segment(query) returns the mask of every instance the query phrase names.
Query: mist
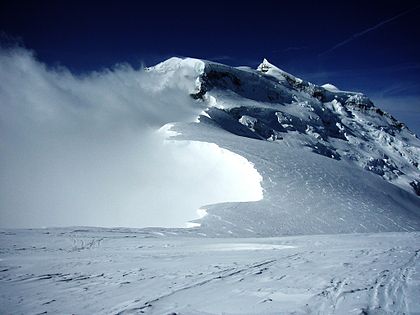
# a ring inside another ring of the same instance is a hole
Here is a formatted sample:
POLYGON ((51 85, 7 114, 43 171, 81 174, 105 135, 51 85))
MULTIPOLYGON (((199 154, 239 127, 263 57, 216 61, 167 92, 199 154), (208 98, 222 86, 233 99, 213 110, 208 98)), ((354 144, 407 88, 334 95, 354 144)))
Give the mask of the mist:
POLYGON ((168 73, 148 72, 123 63, 112 68, 76 76, 63 67, 48 67, 36 59, 33 52, 20 48, 0 49, 0 227, 13 227, 73 226, 77 225, 142 227, 151 226, 178 227, 197 217, 196 210, 203 205, 216 202, 257 200, 261 198, 260 176, 244 158, 211 144, 181 141, 164 141, 164 135, 155 131, 168 122, 192 122, 203 109, 203 104, 189 97, 194 88, 195 69, 173 69, 168 73))

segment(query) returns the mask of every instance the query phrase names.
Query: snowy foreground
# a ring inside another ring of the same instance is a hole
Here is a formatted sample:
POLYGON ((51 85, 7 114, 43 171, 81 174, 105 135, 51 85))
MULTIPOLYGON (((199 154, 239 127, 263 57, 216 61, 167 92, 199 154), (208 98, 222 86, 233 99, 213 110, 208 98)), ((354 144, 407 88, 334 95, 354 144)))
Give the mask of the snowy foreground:
POLYGON ((71 314, 236 314, 420 314, 420 232, 409 232, 278 237, 274 238, 206 238, 195 235, 191 230, 75 229, 3 230, 0 235, 0 313, 5 314, 71 314))

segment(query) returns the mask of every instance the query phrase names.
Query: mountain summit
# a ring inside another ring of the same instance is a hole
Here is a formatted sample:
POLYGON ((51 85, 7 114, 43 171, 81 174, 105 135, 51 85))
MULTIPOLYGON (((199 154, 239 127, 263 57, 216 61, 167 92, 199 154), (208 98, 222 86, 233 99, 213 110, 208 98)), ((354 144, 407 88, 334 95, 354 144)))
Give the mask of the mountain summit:
POLYGON ((331 84, 320 86, 298 78, 276 67, 264 59, 256 70, 246 67, 233 67, 203 60, 172 58, 148 70, 171 75, 176 69, 191 80, 191 96, 207 108, 195 123, 176 123, 170 128, 179 134, 172 139, 211 142, 243 156, 253 164, 262 177, 263 199, 255 202, 227 203, 205 206, 206 216, 196 221, 203 232, 220 235, 265 236, 292 234, 343 233, 393 231, 411 231, 420 229, 420 165, 420 140, 404 124, 374 105, 370 99, 361 93, 342 91, 331 84))

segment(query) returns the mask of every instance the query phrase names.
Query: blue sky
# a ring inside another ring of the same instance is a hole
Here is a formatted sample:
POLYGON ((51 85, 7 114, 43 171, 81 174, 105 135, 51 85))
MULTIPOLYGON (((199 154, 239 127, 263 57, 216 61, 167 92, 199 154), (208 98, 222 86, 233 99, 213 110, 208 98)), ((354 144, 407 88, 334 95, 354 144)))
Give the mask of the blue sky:
POLYGON ((35 51, 40 60, 50 65, 63 65, 78 74, 111 66, 116 63, 127 62, 135 66, 150 65, 172 56, 188 56, 213 60, 228 64, 257 66, 264 57, 284 70, 316 83, 332 83, 342 89, 362 91, 371 97, 377 105, 388 111, 404 122, 416 133, 420 135, 420 26, 420 4, 416 1, 369 2, 365 1, 288 1, 260 1, 248 4, 237 1, 188 2, 178 1, 145 3, 138 1, 107 1, 86 3, 75 1, 4 1, 0 5, 0 27, 3 43, 18 40, 26 47, 35 51))

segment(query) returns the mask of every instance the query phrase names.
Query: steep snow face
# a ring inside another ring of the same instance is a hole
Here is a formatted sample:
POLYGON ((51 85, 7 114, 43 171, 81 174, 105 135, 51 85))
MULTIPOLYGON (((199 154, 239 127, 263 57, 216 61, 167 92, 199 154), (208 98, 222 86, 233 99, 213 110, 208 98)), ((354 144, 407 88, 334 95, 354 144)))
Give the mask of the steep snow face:
MULTIPOLYGON (((198 227, 200 223, 189 222, 195 219, 201 219, 207 214, 206 210, 198 208, 204 204, 227 202, 238 202, 257 201, 263 199, 263 193, 261 185, 262 177, 248 160, 238 154, 234 153, 215 144, 202 141, 180 141, 166 140, 164 144, 167 148, 166 152, 170 153, 175 161, 182 161, 176 166, 185 169, 185 175, 180 176, 178 169, 175 176, 166 177, 179 189, 171 191, 180 195, 188 195, 181 203, 176 196, 171 196, 170 192, 166 191, 159 196, 154 197, 166 200, 167 210, 160 210, 159 214, 166 217, 159 221, 159 226, 172 228, 179 227, 198 227), (177 207, 177 211, 171 211, 171 198, 182 205, 177 207), (196 173, 187 170, 192 168, 196 173)), ((165 131, 166 126, 161 129, 170 137, 176 134, 165 131)), ((152 187, 149 192, 156 195, 156 190, 152 187)), ((126 227, 136 227, 127 221, 126 227)), ((167 174, 172 166, 168 166, 167 174)))
POLYGON ((206 206, 208 214, 200 221, 202 230, 207 233, 249 235, 263 235, 389 231, 407 231, 420 229, 420 199, 417 195, 420 175, 420 141, 405 125, 377 107, 364 94, 337 90, 333 85, 321 87, 288 74, 264 60, 257 70, 242 67, 236 68, 206 61, 197 86, 199 90, 191 96, 204 102, 207 109, 198 122, 191 124, 175 124, 173 130, 182 133, 175 138, 212 142, 239 154, 253 163, 263 178, 264 199, 254 203, 230 203, 206 206))

